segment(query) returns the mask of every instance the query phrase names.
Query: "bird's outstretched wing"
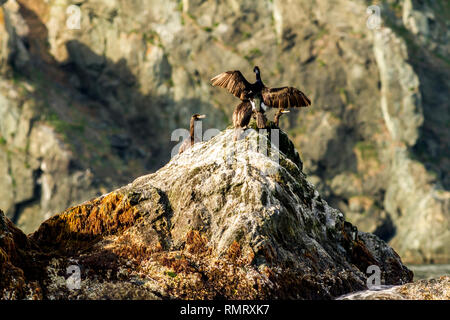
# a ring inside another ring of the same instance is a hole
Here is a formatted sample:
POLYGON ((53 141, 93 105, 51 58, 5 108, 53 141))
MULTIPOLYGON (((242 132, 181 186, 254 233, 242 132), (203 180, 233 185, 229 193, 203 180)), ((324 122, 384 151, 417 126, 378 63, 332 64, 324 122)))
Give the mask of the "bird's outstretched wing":
POLYGON ((310 99, 301 91, 293 87, 269 88, 265 87, 262 91, 262 96, 264 104, 270 107, 275 108, 281 108, 304 107, 309 106, 311 103, 310 99))
POLYGON ((243 100, 247 99, 250 91, 250 84, 244 77, 241 72, 236 70, 237 71, 230 71, 224 72, 218 75, 211 79, 212 86, 216 86, 221 87, 226 89, 235 96, 243 100))

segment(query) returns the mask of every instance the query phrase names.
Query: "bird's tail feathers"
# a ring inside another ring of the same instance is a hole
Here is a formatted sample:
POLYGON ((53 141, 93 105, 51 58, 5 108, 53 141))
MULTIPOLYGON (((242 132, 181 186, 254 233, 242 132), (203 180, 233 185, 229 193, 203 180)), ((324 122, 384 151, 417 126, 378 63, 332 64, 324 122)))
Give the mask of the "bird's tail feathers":
POLYGON ((261 129, 265 128, 266 124, 266 119, 265 115, 261 112, 257 112, 256 115, 256 123, 259 129, 261 129))

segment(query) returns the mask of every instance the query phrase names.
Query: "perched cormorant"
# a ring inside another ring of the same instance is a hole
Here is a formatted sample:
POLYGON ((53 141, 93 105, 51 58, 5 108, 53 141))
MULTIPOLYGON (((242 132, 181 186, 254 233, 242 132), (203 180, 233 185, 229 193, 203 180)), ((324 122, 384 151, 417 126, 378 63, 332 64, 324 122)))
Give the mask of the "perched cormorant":
POLYGON ((236 128, 246 128, 251 118, 252 114, 252 108, 251 104, 249 100, 246 100, 242 102, 235 108, 232 118, 233 122, 233 126, 236 128))
POLYGON ((194 114, 193 114, 190 121, 190 136, 184 140, 184 141, 180 147, 178 154, 180 154, 189 148, 195 143, 194 134, 195 121, 200 121, 200 119, 202 119, 206 117, 206 115, 194 114))
MULTIPOLYGON (((211 79, 212 85, 221 87, 226 89, 245 103, 249 101, 256 116, 258 128, 265 128, 265 119, 264 112, 269 108, 278 108, 305 107, 311 104, 309 98, 301 91, 293 87, 267 88, 261 80, 260 70, 256 65, 253 70, 256 75, 256 83, 249 83, 239 70, 229 71, 220 74, 211 79)), ((250 118, 243 116, 236 118, 250 120, 250 118)), ((241 127, 245 127, 248 123, 240 123, 241 127)), ((243 108, 242 103, 237 107, 243 108)))
POLYGON ((255 105, 259 105, 251 100, 244 100, 236 107, 233 113, 233 126, 236 128, 246 128, 252 116, 256 120, 258 127, 263 127, 267 120, 265 116, 263 111, 255 110, 255 105))
POLYGON ((274 120, 275 125, 278 126, 279 126, 279 120, 282 114, 283 114, 291 112, 289 110, 285 110, 281 108, 280 107, 275 115, 274 120))

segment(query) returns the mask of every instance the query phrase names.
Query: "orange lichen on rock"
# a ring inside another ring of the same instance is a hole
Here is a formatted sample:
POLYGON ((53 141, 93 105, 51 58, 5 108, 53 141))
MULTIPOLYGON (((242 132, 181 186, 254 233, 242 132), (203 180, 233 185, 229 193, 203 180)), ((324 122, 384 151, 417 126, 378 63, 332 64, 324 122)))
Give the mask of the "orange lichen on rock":
POLYGON ((40 227, 31 237, 44 247, 57 249, 64 252, 78 250, 91 245, 105 236, 115 234, 122 232, 134 224, 140 216, 139 211, 121 194, 115 192, 80 205, 71 208, 62 213, 51 218, 44 222, 40 227))
POLYGON ((137 265, 141 264, 144 260, 148 259, 151 254, 162 250, 162 245, 158 242, 155 246, 151 247, 145 244, 137 242, 133 237, 126 233, 123 233, 111 246, 111 250, 119 257, 127 260, 128 261, 134 261, 137 265))
POLYGON ((227 251, 227 255, 228 257, 231 261, 235 261, 240 257, 241 253, 241 249, 240 245, 237 241, 233 241, 233 242, 230 246, 227 251))
POLYGON ((205 235, 202 235, 199 231, 195 230, 192 230, 187 233, 186 238, 186 247, 188 252, 192 254, 196 254, 203 252, 207 249, 206 245, 208 242, 208 240, 205 235))
POLYGON ((174 272, 179 273, 183 272, 187 273, 191 272, 195 272, 195 269, 193 268, 192 267, 184 254, 176 254, 176 253, 172 255, 168 254, 159 254, 158 256, 158 260, 163 266, 173 270, 174 272))

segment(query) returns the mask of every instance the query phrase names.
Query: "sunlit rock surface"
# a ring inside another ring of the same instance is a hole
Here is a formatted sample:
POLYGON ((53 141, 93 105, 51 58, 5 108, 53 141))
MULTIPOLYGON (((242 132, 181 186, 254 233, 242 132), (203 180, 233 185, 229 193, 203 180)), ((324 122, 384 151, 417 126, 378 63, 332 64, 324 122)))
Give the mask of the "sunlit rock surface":
POLYGON ((343 296, 338 298, 340 300, 450 300, 450 276, 443 276, 435 279, 423 280, 398 286, 386 286, 375 289, 359 292, 343 296))
MULTIPOLYGON (((265 133, 248 130, 245 138, 234 141, 235 133, 233 129, 225 130, 207 142, 201 142, 174 158, 157 172, 139 178, 127 185, 100 197, 70 208, 44 222, 35 233, 24 239, 39 248, 40 264, 28 266, 46 274, 37 280, 45 299, 146 299, 167 298, 196 299, 331 299, 347 293, 366 289, 368 265, 377 265, 381 271, 381 282, 386 285, 402 284, 412 280, 412 272, 405 267, 393 249, 374 235, 355 231, 351 224, 345 221, 342 213, 327 204, 301 170, 301 159, 286 134, 271 125, 265 133), (68 267, 78 268, 81 281, 78 289, 70 290, 66 281, 68 267)), ((27 245, 18 242, 18 247, 27 245)))

